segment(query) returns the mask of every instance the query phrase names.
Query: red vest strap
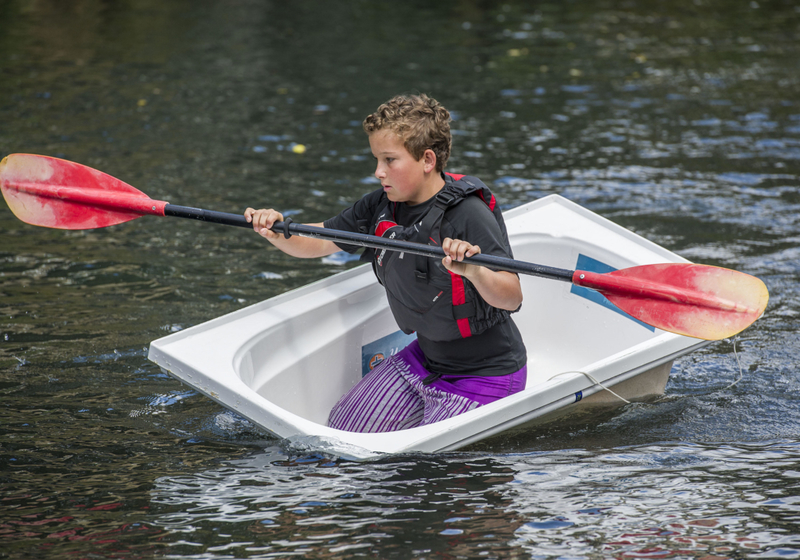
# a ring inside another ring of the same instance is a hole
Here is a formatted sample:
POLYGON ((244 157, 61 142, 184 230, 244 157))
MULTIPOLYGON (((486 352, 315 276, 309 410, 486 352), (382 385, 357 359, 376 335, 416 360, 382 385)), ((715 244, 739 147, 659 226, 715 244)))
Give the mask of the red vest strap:
MULTIPOLYGON (((462 305, 466 303, 466 298, 465 289, 462 276, 461 276, 450 271, 452 290, 452 302, 453 306, 462 305)), ((468 318, 463 318, 461 319, 457 319, 457 325, 460 333, 463 338, 471 337, 471 330, 468 318)))

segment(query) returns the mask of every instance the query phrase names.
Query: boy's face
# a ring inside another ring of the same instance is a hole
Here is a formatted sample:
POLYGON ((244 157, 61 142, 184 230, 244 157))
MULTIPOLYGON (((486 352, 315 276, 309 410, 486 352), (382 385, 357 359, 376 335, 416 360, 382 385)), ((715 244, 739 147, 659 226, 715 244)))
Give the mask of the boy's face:
POLYGON ((426 162, 424 157, 417 161, 404 146, 402 141, 396 134, 389 130, 379 130, 369 135, 369 141, 373 156, 378 160, 375 175, 379 180, 389 200, 395 202, 405 202, 413 205, 427 200, 431 195, 425 190, 426 168, 426 162))

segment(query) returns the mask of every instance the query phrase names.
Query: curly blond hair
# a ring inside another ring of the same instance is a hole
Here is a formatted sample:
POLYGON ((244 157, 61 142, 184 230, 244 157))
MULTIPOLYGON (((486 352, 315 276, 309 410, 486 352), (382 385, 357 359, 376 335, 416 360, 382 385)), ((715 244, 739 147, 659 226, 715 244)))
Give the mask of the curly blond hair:
POLYGON ((419 162, 427 148, 436 154, 436 171, 443 172, 450 155, 452 141, 450 129, 450 113, 436 100, 424 94, 419 95, 398 95, 380 106, 375 112, 364 119, 363 128, 368 135, 381 130, 390 130, 400 137, 409 153, 419 162))

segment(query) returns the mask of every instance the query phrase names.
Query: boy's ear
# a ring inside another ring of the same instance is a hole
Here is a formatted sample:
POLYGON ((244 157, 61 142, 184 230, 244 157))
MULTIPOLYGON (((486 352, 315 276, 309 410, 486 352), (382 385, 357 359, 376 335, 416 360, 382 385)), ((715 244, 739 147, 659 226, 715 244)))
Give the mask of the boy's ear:
POLYGON ((423 154, 424 168, 425 172, 428 173, 434 171, 436 167, 437 159, 436 154, 431 149, 427 149, 423 154))

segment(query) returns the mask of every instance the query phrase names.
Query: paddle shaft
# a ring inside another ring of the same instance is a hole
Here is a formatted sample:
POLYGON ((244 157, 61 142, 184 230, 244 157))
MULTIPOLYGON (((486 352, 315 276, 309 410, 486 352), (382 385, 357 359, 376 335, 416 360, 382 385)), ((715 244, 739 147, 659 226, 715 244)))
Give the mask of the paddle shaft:
MULTIPOLYGON (((339 243, 376 249, 383 249, 441 259, 445 257, 442 247, 392 239, 386 239, 372 235, 322 228, 294 223, 276 222, 271 229, 286 235, 287 224, 289 234, 303 237, 321 239, 339 243)), ((558 280, 572 282, 575 271, 544 266, 492 255, 479 254, 464 259, 464 263, 484 266, 494 269, 558 280)), ((164 207, 164 216, 188 218, 208 222, 249 228, 253 226, 241 215, 167 204, 164 207)))

